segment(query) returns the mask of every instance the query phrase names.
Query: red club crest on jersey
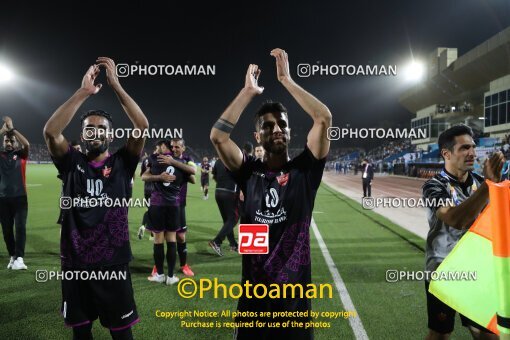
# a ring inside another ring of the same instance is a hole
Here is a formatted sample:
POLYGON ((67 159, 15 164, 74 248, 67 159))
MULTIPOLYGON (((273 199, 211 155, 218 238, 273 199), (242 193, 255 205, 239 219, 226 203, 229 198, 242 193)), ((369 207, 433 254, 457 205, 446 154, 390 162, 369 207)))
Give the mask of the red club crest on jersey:
POLYGON ((111 168, 109 168, 105 166, 105 167, 106 168, 102 169, 102 173, 104 177, 108 178, 111 172, 111 168))
POLYGON ((287 174, 282 174, 282 175, 277 177, 277 180, 280 186, 285 186, 287 184, 289 177, 289 173, 285 173, 287 174))

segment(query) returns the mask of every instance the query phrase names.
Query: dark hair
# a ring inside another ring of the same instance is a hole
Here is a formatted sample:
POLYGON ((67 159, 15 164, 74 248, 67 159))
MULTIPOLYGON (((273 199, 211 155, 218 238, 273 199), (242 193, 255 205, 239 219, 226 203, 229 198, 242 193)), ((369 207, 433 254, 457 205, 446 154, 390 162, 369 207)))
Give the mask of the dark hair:
POLYGON ((76 141, 71 141, 71 143, 70 143, 72 147, 80 145, 80 143, 76 141))
POLYGON ((165 139, 166 140, 159 140, 156 144, 156 146, 160 146, 164 144, 167 148, 168 149, 169 149, 170 151, 171 147, 170 141, 165 139))
POLYGON ((17 140, 17 139, 15 135, 14 131, 9 131, 5 133, 4 136, 10 139, 13 138, 15 138, 16 142, 17 140))
POLYGON ((183 138, 173 138, 172 137, 171 142, 181 142, 183 146, 185 146, 185 142, 183 138))
POLYGON ((288 119, 287 109, 286 109, 281 102, 265 101, 261 106, 257 112, 256 112, 254 120, 255 126, 257 132, 259 129, 259 121, 262 116, 268 113, 284 113, 287 117, 288 119))
POLYGON ((441 133, 438 139, 439 151, 442 158, 441 150, 447 149, 453 152, 454 147, 455 143, 455 137, 467 134, 472 137, 474 136, 472 129, 468 125, 460 124, 462 125, 457 125, 450 128, 446 130, 441 133))
POLYGON ((250 142, 246 142, 243 146, 243 150, 246 154, 251 155, 253 151, 254 148, 252 143, 250 142))
POLYGON ((109 122, 110 128, 113 128, 113 121, 111 115, 105 111, 101 110, 89 110, 81 115, 80 122, 80 123, 83 128, 83 124, 84 120, 90 116, 100 116, 106 118, 109 122))

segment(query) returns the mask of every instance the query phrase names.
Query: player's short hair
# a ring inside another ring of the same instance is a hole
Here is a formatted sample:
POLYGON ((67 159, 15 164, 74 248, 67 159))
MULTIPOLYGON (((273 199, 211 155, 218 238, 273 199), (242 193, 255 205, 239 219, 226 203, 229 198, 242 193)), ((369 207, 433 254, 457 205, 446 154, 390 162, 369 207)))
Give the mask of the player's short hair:
POLYGON ((156 142, 156 146, 160 146, 164 144, 170 151, 171 147, 171 144, 169 140, 165 139, 164 140, 160 140, 156 142))
POLYGON ((461 124, 452 127, 442 132, 439 137, 438 140, 439 151, 442 158, 441 150, 447 149, 453 152, 455 143, 455 137, 467 134, 472 137, 474 136, 472 129, 468 125, 461 124))
POLYGON ((74 140, 72 141, 70 142, 72 143, 70 143, 72 147, 77 146, 81 145, 80 144, 80 143, 74 140))
POLYGON ((183 138, 173 138, 172 137, 171 142, 181 142, 183 146, 185 146, 185 142, 183 138))
POLYGON ((446 148, 452 151, 455 144, 455 137, 467 134, 473 138, 474 134, 472 130, 469 126, 462 124, 451 127, 441 133, 438 139, 439 150, 446 148))
POLYGON ((13 131, 9 131, 5 133, 4 136, 10 139, 13 138, 17 141, 17 139, 14 132, 13 131))
POLYGON ((112 116, 108 113, 106 111, 100 110, 89 110, 81 115, 80 119, 80 123, 83 128, 83 123, 85 119, 91 116, 100 116, 106 118, 109 122, 110 128, 113 128, 113 123, 112 116))
POLYGON ((288 120, 288 114, 287 110, 283 105, 282 103, 278 102, 274 102, 269 100, 269 101, 264 102, 256 113, 254 118, 254 122, 257 132, 259 129, 259 121, 262 116, 268 113, 284 113, 287 117, 288 120))
POLYGON ((246 154, 251 155, 253 152, 254 148, 252 143, 250 142, 245 142, 245 144, 243 146, 243 150, 246 154))

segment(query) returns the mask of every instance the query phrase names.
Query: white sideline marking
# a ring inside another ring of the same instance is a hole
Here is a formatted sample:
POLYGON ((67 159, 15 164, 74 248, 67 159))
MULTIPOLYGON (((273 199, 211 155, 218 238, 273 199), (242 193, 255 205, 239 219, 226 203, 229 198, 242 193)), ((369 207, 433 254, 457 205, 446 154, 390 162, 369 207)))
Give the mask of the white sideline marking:
POLYGON ((27 187, 35 187, 42 186, 42 184, 26 184, 27 187))
POLYGON ((363 325, 360 317, 354 306, 346 287, 331 256, 314 220, 312 217, 311 224, 312 229, 320 247, 324 258, 327 264, 334 281, 337 290, 340 296, 343 306, 346 311, 355 311, 357 316, 348 318, 356 339, 362 340, 369 339, 363 325))

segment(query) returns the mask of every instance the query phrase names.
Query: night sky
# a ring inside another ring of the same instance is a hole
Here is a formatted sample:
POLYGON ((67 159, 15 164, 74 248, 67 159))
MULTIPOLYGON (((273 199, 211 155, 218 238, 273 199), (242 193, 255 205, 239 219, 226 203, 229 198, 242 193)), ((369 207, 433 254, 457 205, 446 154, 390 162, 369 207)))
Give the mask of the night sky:
MULTIPOLYGON (((0 84, 0 115, 10 114, 16 126, 33 143, 43 143, 42 130, 45 122, 55 109, 79 88, 83 74, 98 56, 109 56, 118 63, 165 64, 203 64, 216 65, 216 76, 133 76, 121 79, 121 84, 143 109, 153 127, 182 128, 187 143, 193 147, 210 148, 209 133, 211 126, 242 87, 248 63, 256 63, 263 69, 259 82, 266 89, 246 110, 233 134, 235 141, 253 140, 252 114, 265 99, 281 101, 288 107, 293 138, 292 147, 303 146, 312 121, 277 81, 274 60, 269 54, 271 48, 280 47, 288 51, 293 79, 325 103, 333 112, 333 126, 376 127, 384 121, 407 128, 412 115, 399 105, 398 96, 408 86, 401 77, 383 77, 315 76, 308 78, 297 78, 296 71, 298 63, 320 64, 391 65, 403 66, 413 57, 424 59, 435 47, 457 47, 461 55, 510 25, 510 0, 431 0, 425 1, 339 1, 319 2, 276 1, 228 4, 218 1, 161 4, 155 1, 128 1, 123 3, 81 2, 24 4, 20 1, 3 3, 0 13, 0 61, 13 69, 17 76, 12 82, 0 84)), ((97 108, 113 113, 116 127, 131 126, 102 74, 100 81, 105 85, 101 91, 86 102, 82 110, 97 108)), ((77 139, 79 132, 77 116, 64 134, 70 139, 77 139)), ((367 145, 368 141, 333 142, 332 147, 367 145)))

